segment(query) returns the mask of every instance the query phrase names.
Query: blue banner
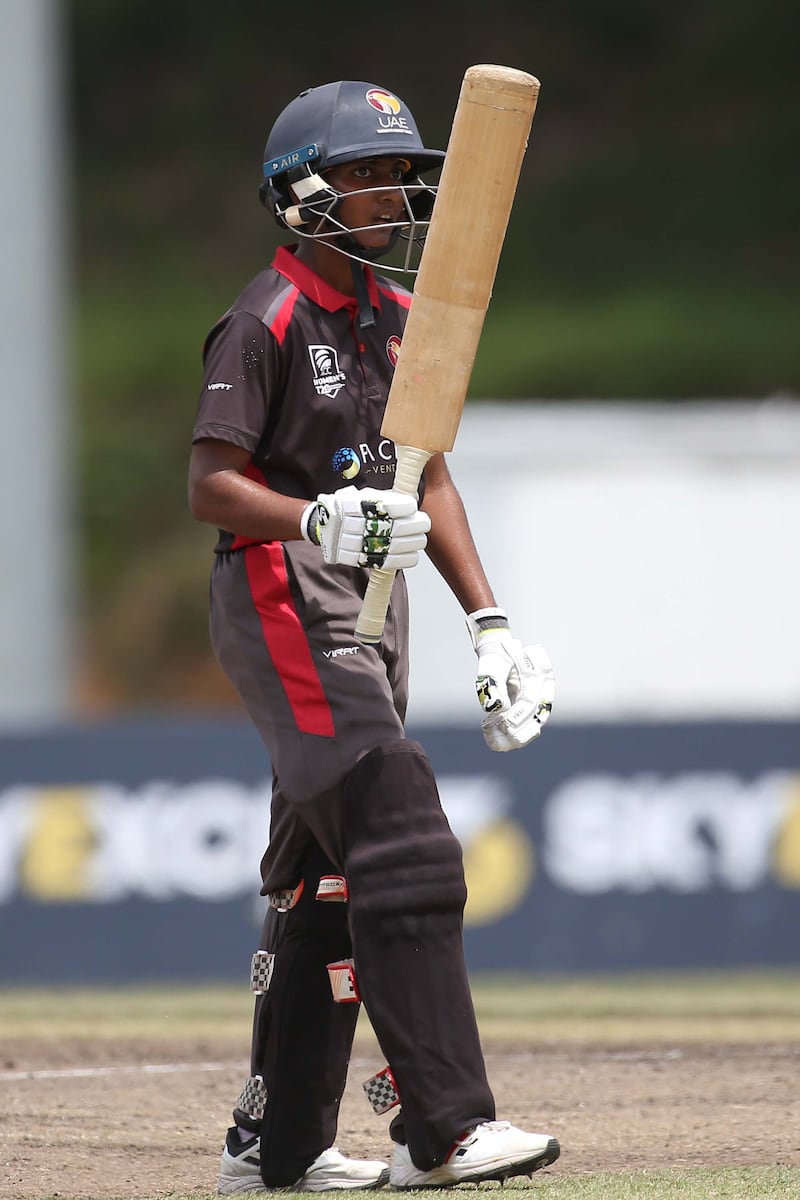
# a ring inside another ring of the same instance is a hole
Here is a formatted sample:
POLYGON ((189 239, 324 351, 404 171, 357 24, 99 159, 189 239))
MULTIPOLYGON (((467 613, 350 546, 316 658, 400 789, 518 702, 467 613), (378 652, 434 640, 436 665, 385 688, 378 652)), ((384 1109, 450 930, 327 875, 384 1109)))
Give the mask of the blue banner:
MULTIPOLYGON (((463 845, 469 892, 465 938, 471 969, 563 971, 800 964, 800 726, 795 723, 550 726, 538 744, 518 753, 491 754, 475 728, 412 729, 431 755, 447 814, 463 845)), ((45 734, 0 738, 0 983, 101 982, 244 979, 263 915, 258 866, 267 837, 270 771, 261 743, 246 722, 167 720, 58 729, 45 734)))

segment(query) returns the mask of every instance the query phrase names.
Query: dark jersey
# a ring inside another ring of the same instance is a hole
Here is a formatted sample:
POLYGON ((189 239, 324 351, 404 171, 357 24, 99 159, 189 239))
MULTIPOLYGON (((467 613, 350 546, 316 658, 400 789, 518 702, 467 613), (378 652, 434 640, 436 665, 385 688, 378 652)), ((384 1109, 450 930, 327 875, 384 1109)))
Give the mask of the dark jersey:
MULTIPOLYGON (((204 382, 192 440, 215 439, 236 444, 252 453, 248 476, 281 494, 310 499, 348 485, 390 488, 394 482, 395 462, 394 443, 380 435, 380 427, 411 297, 408 291, 366 269, 366 281, 376 323, 366 330, 359 326, 357 300, 337 291, 295 258, 294 248, 280 247, 271 266, 252 281, 208 335, 204 348, 204 382)), ((221 530, 217 551, 236 549, 252 541, 221 530)))

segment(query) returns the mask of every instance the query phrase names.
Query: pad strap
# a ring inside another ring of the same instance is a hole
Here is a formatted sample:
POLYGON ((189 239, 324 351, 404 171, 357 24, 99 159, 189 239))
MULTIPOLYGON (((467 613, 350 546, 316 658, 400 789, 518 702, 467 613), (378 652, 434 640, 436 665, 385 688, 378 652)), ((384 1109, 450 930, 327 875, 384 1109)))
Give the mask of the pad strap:
POLYGON ((400 1104, 401 1100, 396 1081, 390 1067, 386 1067, 364 1082, 362 1086, 375 1113, 381 1115, 400 1104))
POLYGON ((283 889, 269 893, 269 900, 270 906, 280 912, 284 912, 293 908, 299 900, 304 886, 304 881, 302 880, 294 889, 283 889))
POLYGON ((359 1002, 361 998, 357 986, 353 959, 345 959, 327 965, 328 972, 334 1001, 338 1003, 359 1002))
POLYGON ((348 892, 346 880, 342 876, 326 875, 320 878, 315 898, 319 901, 348 902, 348 892))
POLYGON ((269 988, 274 966, 275 954, 264 950, 259 950, 254 953, 251 963, 251 991, 256 995, 263 995, 269 988))
POLYGON ((248 1077, 235 1107, 252 1120, 260 1122, 263 1117, 267 1099, 267 1090, 262 1077, 259 1075, 248 1077))

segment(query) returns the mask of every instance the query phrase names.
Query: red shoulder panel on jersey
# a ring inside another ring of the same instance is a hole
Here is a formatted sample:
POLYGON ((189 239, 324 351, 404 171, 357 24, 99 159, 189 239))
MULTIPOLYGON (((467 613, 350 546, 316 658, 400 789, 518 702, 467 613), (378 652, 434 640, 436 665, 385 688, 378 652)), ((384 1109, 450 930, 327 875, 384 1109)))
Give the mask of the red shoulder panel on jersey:
POLYGON ((276 314, 269 323, 268 327, 280 346, 282 344, 291 321, 295 305, 300 294, 298 288, 292 287, 276 314))
POLYGON ((332 714, 313 660, 307 638, 291 595, 282 545, 277 541, 249 547, 244 550, 246 568, 251 592, 261 623, 264 640, 285 691, 298 728, 301 732, 330 737, 335 734, 332 714))

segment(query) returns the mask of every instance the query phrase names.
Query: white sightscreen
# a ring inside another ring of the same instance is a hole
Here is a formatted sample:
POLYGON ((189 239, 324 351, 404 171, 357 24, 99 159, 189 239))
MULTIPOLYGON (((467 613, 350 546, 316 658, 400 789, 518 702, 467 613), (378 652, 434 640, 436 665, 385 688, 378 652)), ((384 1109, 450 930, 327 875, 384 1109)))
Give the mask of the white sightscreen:
MULTIPOLYGON (((770 401, 744 404, 630 405, 580 404, 468 405, 450 463, 499 604, 508 610, 515 633, 524 641, 542 641, 557 668, 557 714, 575 720, 639 718, 798 717, 800 704, 800 404, 770 401)), ((472 691, 474 657, 458 606, 429 562, 408 574, 412 603, 412 718, 449 723, 480 716, 472 691)))

